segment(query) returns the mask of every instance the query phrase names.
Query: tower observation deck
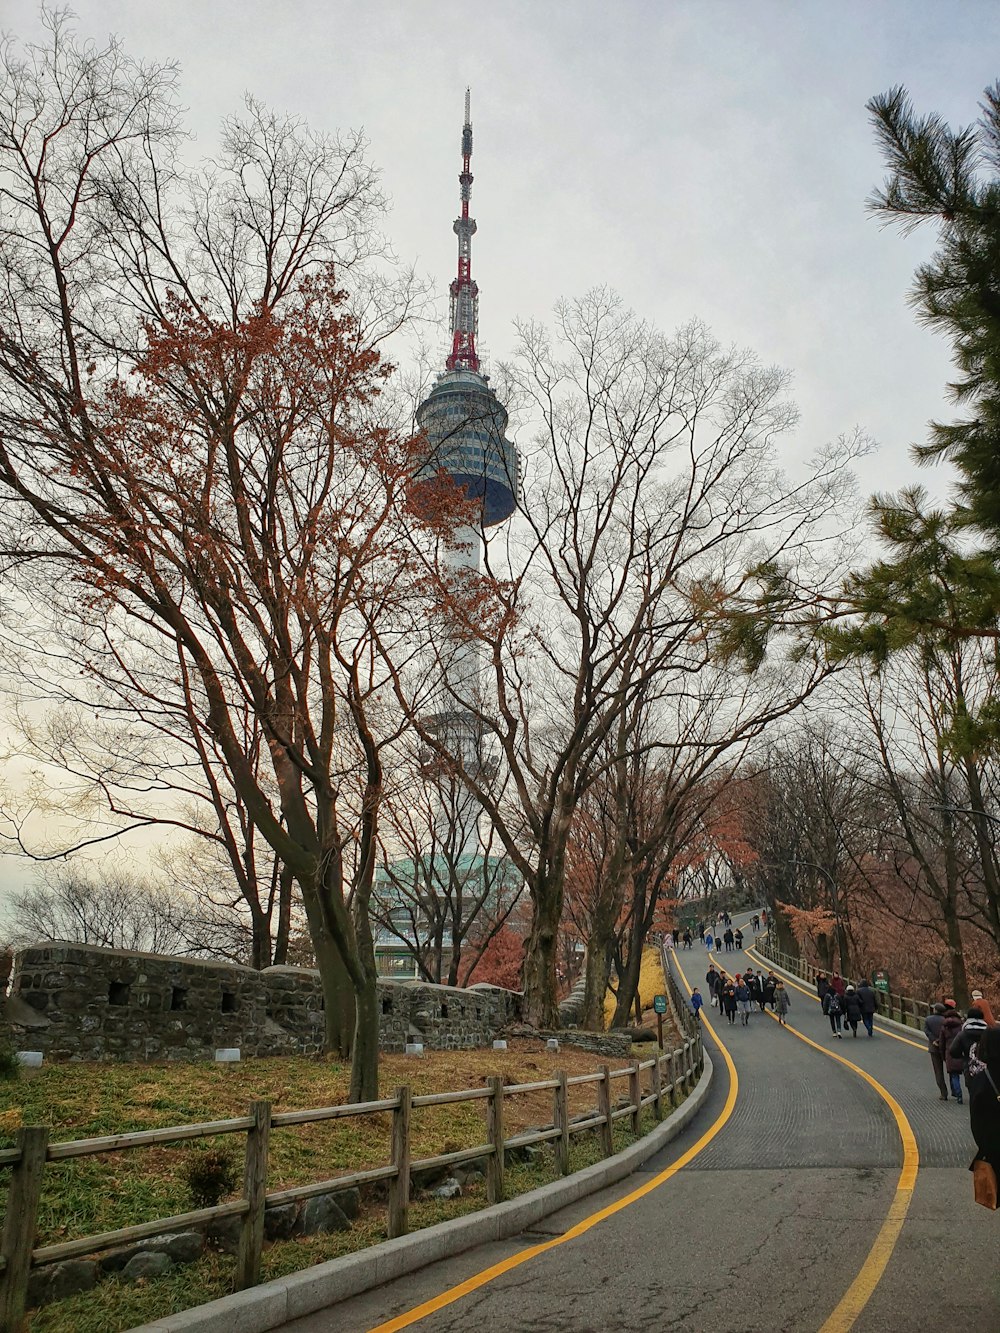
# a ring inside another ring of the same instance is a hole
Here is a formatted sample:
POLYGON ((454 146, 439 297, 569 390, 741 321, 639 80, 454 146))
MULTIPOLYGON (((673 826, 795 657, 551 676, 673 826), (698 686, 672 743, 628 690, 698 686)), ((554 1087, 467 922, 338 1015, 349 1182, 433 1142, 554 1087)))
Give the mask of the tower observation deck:
MULTIPOLYGON (((471 274, 471 247, 477 224, 470 215, 472 134, 470 94, 466 89, 462 146, 462 170, 459 176, 461 211, 453 226, 458 239, 458 272, 450 287, 451 353, 428 398, 416 410, 417 425, 428 441, 428 454, 415 479, 432 477, 443 471, 472 499, 481 501, 481 523, 484 528, 503 522, 515 511, 518 495, 518 456, 514 444, 505 437, 509 417, 481 372, 475 341, 478 333, 478 288, 471 274)), ((478 568, 479 553, 477 540, 471 553, 478 568)))

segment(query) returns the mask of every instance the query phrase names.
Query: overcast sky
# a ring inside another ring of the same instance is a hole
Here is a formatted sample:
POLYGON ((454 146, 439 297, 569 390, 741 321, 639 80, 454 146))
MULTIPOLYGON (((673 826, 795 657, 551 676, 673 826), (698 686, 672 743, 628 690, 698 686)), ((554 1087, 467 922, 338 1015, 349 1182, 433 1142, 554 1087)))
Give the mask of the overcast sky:
MULTIPOLYGON (((245 91, 324 130, 364 127, 393 205, 386 227, 397 252, 445 288, 454 274, 460 131, 465 86, 471 84, 474 128, 474 274, 480 286, 481 347, 495 359, 510 351, 515 316, 545 317, 555 300, 603 283, 615 287, 640 314, 668 329, 699 315, 722 341, 744 344, 790 372, 802 419, 790 448, 802 453, 858 425, 873 434, 881 449, 861 475, 864 489, 895 487, 914 477, 906 447, 924 436, 928 419, 949 413, 942 392, 949 370, 948 346, 916 323, 906 299, 914 267, 934 243, 931 228, 906 240, 865 214, 865 199, 884 174, 864 105, 869 97, 902 82, 921 111, 936 111, 955 124, 973 120, 983 88, 1000 75, 1000 7, 995 0, 836 0, 636 0, 458 3, 437 0, 168 0, 76 0, 80 32, 99 41, 114 30, 134 56, 180 61, 182 94, 201 151, 210 152, 221 116, 238 108, 245 91)), ((22 38, 40 32, 34 0, 3 0, 2 27, 22 38)))

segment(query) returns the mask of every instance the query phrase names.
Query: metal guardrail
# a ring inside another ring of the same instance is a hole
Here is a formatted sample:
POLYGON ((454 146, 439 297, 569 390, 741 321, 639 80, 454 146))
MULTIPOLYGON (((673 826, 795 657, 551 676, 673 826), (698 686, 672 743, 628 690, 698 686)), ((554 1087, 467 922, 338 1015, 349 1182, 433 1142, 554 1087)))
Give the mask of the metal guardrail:
MULTIPOLYGON (((924 1021, 930 1011, 930 1003, 892 992, 876 989, 880 1015, 922 1032, 924 1021)), ((750 946, 769 960, 804 980, 814 983, 818 974, 827 971, 776 948, 771 941, 769 934, 763 934, 756 936, 750 946)))

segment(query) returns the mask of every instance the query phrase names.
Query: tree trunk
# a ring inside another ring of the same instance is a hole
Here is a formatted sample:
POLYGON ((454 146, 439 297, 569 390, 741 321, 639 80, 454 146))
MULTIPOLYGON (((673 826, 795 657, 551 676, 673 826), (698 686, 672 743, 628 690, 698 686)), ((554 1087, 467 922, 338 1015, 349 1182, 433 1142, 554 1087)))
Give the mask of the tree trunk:
POLYGON ((292 871, 286 866, 282 865, 279 870, 278 891, 278 919, 273 954, 274 965, 286 965, 291 931, 291 915, 294 879, 292 871))
POLYGON ((601 932, 593 932, 587 942, 584 967, 586 982, 583 1007, 580 1018, 580 1027, 590 1031, 603 1031, 605 1027, 604 1001, 607 994, 612 958, 612 941, 609 934, 601 938, 601 932))
POLYGON ((524 973, 524 1020, 536 1027, 549 1030, 558 1026, 557 985, 556 967, 558 932, 562 909, 562 895, 561 890, 543 879, 541 887, 532 893, 533 910, 531 927, 526 945, 524 973))
POLYGON ((346 1060, 351 1059, 356 1024, 355 1011, 355 989, 347 961, 336 944, 326 922, 319 896, 322 891, 315 883, 307 879, 300 882, 310 936, 323 991, 325 1030, 325 1051, 346 1060))
POLYGON ((950 958, 952 994, 959 1008, 963 1010, 967 1009, 970 1003, 970 993, 961 937, 960 925, 953 911, 945 912, 945 921, 950 958))
POLYGON ((349 1101, 353 1102, 377 1100, 378 1094, 378 1069, 380 1018, 377 997, 377 974, 374 951, 374 941, 369 912, 370 889, 356 884, 352 910, 352 918, 356 949, 355 966, 351 969, 354 984, 355 1022, 349 1101))
POLYGON ((611 1023, 612 1029, 629 1026, 632 1008, 638 997, 644 934, 642 927, 643 923, 637 911, 633 917, 629 951, 623 970, 620 974, 616 1008, 611 1023))

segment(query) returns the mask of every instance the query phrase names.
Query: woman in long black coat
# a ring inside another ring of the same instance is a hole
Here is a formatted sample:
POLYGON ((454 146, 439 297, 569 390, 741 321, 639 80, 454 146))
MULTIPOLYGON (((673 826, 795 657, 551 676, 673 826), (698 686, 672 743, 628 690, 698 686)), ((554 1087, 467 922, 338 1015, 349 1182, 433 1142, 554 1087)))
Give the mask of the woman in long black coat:
POLYGON ((863 1016, 863 1008, 859 997, 853 985, 847 985, 842 1001, 845 1022, 850 1026, 853 1036, 857 1037, 858 1026, 863 1016))
POLYGON ((973 1072, 975 1065, 970 1069, 969 1085, 971 1131, 978 1147, 977 1157, 988 1161, 1000 1175, 1000 1027, 995 1026, 987 1029, 976 1043, 975 1057, 986 1066, 986 1072, 973 1072))

